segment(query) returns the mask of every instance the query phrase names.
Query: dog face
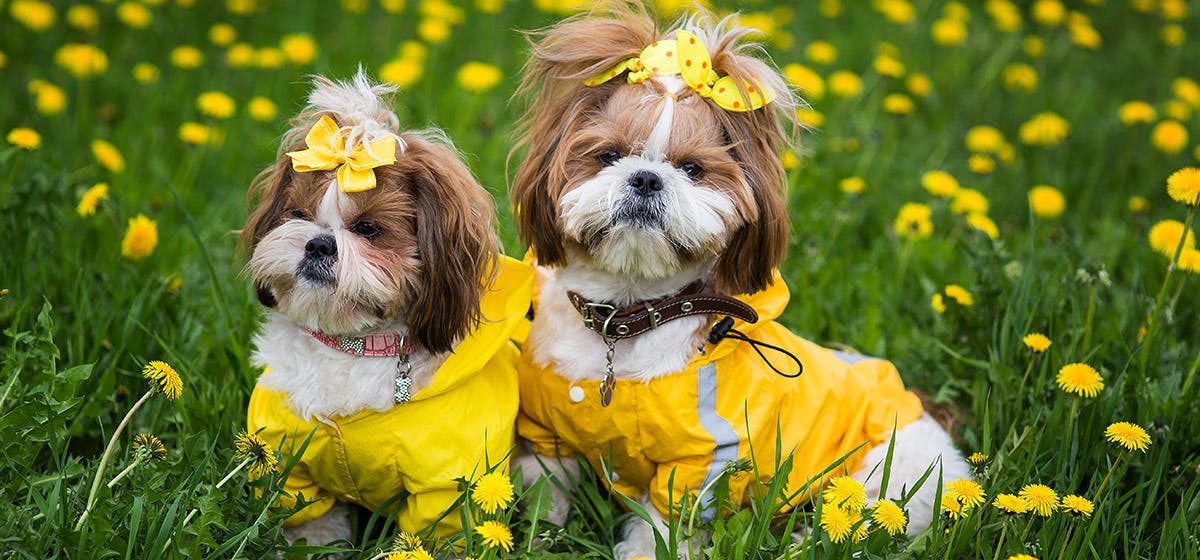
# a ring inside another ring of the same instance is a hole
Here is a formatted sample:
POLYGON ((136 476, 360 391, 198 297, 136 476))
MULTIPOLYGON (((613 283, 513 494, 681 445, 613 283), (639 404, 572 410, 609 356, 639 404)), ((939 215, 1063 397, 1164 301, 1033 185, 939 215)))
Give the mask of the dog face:
POLYGON ((319 77, 308 108, 295 120, 296 127, 287 134, 276 163, 259 175, 251 189, 252 212, 242 236, 250 257, 246 268, 264 305, 274 307, 299 325, 333 334, 362 334, 401 323, 416 340, 433 352, 446 351, 477 322, 481 283, 500 247, 494 233, 491 196, 477 183, 439 132, 396 133, 396 118, 381 98, 392 89, 370 84, 360 72, 353 83, 336 83, 319 77), (295 170, 291 154, 307 149, 304 135, 319 118, 331 117, 349 150, 381 138, 395 138, 395 163, 374 167, 375 187, 357 192, 344 192, 335 169, 304 172, 295 170))
POLYGON ((744 55, 736 41, 749 30, 730 27, 728 19, 708 29, 700 19, 683 24, 708 45, 714 71, 777 93, 767 107, 743 113, 727 110, 692 90, 679 75, 654 75, 638 83, 629 83, 623 74, 596 86, 584 85, 587 79, 639 54, 645 46, 674 34, 660 34, 645 14, 627 12, 583 16, 571 19, 548 31, 534 46, 521 89, 535 98, 525 117, 521 142, 530 152, 519 169, 511 192, 522 238, 536 249, 541 264, 556 265, 570 260, 606 272, 648 279, 667 278, 685 269, 712 262, 718 288, 732 293, 751 292, 766 286, 786 247, 787 229, 784 194, 786 179, 778 154, 788 142, 782 126, 794 102, 778 73, 761 61, 744 55))

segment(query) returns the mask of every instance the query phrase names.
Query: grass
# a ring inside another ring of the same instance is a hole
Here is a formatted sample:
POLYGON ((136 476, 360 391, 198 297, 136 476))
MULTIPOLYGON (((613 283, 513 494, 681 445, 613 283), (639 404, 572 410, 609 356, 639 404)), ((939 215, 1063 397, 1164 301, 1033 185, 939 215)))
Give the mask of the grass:
MULTIPOLYGON (((1003 32, 983 3, 970 3, 965 42, 948 47, 931 40, 931 25, 954 7, 942 1, 848 3, 834 16, 827 0, 784 8, 756 2, 739 8, 768 35, 769 51, 778 65, 802 64, 822 77, 823 95, 807 80, 809 102, 824 122, 805 134, 790 177, 793 240, 783 272, 794 298, 782 321, 803 336, 894 359, 906 381, 951 415, 962 450, 990 456, 979 478, 989 501, 909 539, 872 530, 865 540, 836 543, 818 527, 800 544, 788 537, 796 528, 817 526, 827 504, 819 501, 782 513, 770 497, 725 510, 712 524, 690 523, 686 498, 659 553, 665 556, 692 526, 713 532, 703 553, 714 558, 1003 558, 1023 552, 1040 558, 1197 558, 1200 516, 1199 339, 1196 280, 1147 246, 1148 228, 1163 219, 1189 220, 1188 209, 1166 197, 1166 176, 1196 162, 1197 101, 1175 79, 1195 79, 1196 37, 1168 46, 1162 36, 1197 29, 1197 9, 1175 20, 1175 2, 1069 2, 1103 40, 1095 50, 1074 43, 1071 25, 1044 25, 1034 18, 1056 1, 1021 6, 1022 28, 1003 32), (985 196, 1000 237, 990 240, 920 187, 922 174, 940 168, 985 196), (1033 483, 1090 499, 1096 507, 1091 517, 1003 515, 992 500, 1033 483), (986 173, 972 171, 964 135, 977 124, 997 128, 1013 155, 986 173), (1078 361, 1100 371, 1106 385, 1096 398, 1074 398, 1054 385, 1059 367, 1078 361), (1020 141, 1020 126, 1043 110, 1059 114, 1071 125, 1066 139, 1047 147, 1020 141), (933 233, 927 239, 904 239, 892 230, 897 211, 906 201, 930 204, 933 233), (1125 451, 1103 439, 1105 427, 1120 420, 1140 424, 1153 439, 1146 452, 1125 451), (1065 195, 1066 212, 1052 219, 1032 213, 1026 192, 1036 184, 1053 185, 1065 195), (970 291, 975 302, 932 311, 931 297, 953 283, 970 291), (1117 110, 1131 100, 1146 100, 1156 111, 1150 123, 1124 124, 1117 110), (1192 137, 1173 152, 1154 132, 1164 120, 1177 121, 1192 137), (840 69, 861 77, 861 90, 850 96, 834 95, 832 74, 840 69), (820 39, 837 48, 836 62, 821 65, 805 57, 806 47, 820 39), (1032 89, 1010 89, 1011 63, 1027 64, 1038 77, 1032 89), (890 49, 905 67, 903 76, 882 75, 873 62, 890 49), (1034 356, 1020 340, 1036 330, 1054 341, 1046 353, 1034 356), (883 105, 891 94, 905 94, 914 103, 911 114, 890 114, 883 105), (867 184, 859 195, 840 192, 838 182, 854 175, 867 184), (914 73, 930 78, 928 93, 910 90, 914 73), (906 7, 914 8, 908 23, 888 19, 906 7), (1134 195, 1149 201, 1146 210, 1130 210, 1134 195), (1045 47, 1038 57, 1027 48, 1035 36, 1045 47)), ((38 8, 12 0, 2 4, 0 132, 28 126, 41 134, 40 148, 0 147, 0 352, 0 544, 11 558, 271 557, 282 542, 277 478, 248 479, 243 471, 219 485, 240 463, 232 449, 257 372, 248 365, 249 338, 261 313, 241 269, 234 233, 245 222, 245 186, 273 157, 287 117, 301 106, 308 72, 348 77, 360 61, 375 74, 398 57, 404 40, 425 44, 420 78, 407 85, 397 107, 405 127, 443 126, 498 201, 502 236, 510 254, 521 254, 504 201, 505 160, 520 102, 509 102, 526 48, 516 29, 535 29, 561 16, 526 4, 460 5, 414 0, 393 16, 374 3, 148 2, 145 28, 129 27, 129 5, 94 4, 94 30, 70 25, 82 17, 55 3, 56 22, 41 32, 13 19, 38 8), (89 518, 75 531, 112 431, 147 388, 139 372, 150 359, 172 363, 185 381, 181 399, 150 398, 120 434, 102 483, 135 461, 132 435, 152 431, 167 445, 167 460, 140 466, 111 488, 101 483, 89 518), (106 53, 106 69, 82 79, 54 61, 66 43, 91 43, 106 53), (228 23, 267 67, 236 68, 208 37, 215 23, 228 23), (140 261, 121 256, 127 222, 140 213, 157 221, 158 244, 140 261), (272 48, 288 33, 308 33, 318 47, 312 61, 271 66, 272 48), (496 65, 503 80, 484 91, 468 91, 455 76, 469 60, 496 65), (231 119, 204 116, 194 101, 204 91, 223 91, 238 103, 231 119), (36 78, 60 87, 66 107, 47 115, 28 86, 36 78), (81 194, 98 181, 110 185, 109 197, 92 217, 75 213, 81 194), (125 157, 122 171, 105 168, 90 153, 93 139, 109 140, 125 157), (205 57, 197 69, 180 69, 170 62, 173 48, 193 44, 205 57), (178 138, 185 121, 206 126, 219 141, 194 145, 178 138), (247 104, 256 95, 273 101, 279 114, 261 121, 248 117, 247 104), (154 64, 159 79, 141 84, 131 76, 136 63, 154 64), (439 19, 450 21, 444 42, 429 40, 439 19)), ((585 471, 565 527, 543 522, 549 488, 543 483, 525 492, 523 506, 495 514, 514 531, 514 558, 608 558, 630 504, 606 492, 596 475, 585 471)), ((355 510, 357 558, 370 558, 390 545, 396 526, 385 517, 355 510)), ((496 554, 468 531, 458 543, 472 553, 496 554)), ((795 492, 767 482, 765 497, 795 492)), ((296 547, 290 556, 324 550, 296 547)))

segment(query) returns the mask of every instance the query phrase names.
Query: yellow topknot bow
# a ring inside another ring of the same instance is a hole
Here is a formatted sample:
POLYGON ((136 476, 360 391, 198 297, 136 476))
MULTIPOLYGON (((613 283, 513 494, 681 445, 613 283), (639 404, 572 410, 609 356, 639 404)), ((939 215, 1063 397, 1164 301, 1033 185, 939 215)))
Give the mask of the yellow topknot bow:
POLYGON ((292 159, 294 171, 302 172, 337 169, 337 178, 340 190, 348 193, 369 190, 376 187, 374 168, 395 163, 395 137, 391 135, 366 143, 358 144, 351 149, 347 145, 347 131, 342 131, 329 116, 322 116, 304 137, 308 149, 287 153, 292 159))
POLYGON ((677 30, 675 40, 657 41, 646 47, 638 56, 625 60, 606 72, 585 80, 585 85, 594 86, 604 83, 628 70, 627 80, 631 83, 640 83, 652 75, 681 75, 687 85, 701 96, 712 100, 719 106, 727 110, 741 112, 755 110, 770 102, 774 96, 773 92, 763 90, 744 80, 740 89, 745 91, 745 99, 731 76, 719 77, 712 68, 711 58, 706 48, 696 35, 684 30, 677 30))

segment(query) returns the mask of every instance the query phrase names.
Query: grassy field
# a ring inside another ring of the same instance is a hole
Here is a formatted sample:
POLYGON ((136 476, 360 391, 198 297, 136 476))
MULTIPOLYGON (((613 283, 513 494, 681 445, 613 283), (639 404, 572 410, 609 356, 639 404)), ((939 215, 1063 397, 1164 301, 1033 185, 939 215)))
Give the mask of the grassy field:
MULTIPOLYGON (((794 297, 782 321, 806 337, 894 359, 906 379, 948 415, 964 452, 987 455, 977 474, 985 502, 972 505, 956 485, 934 527, 913 538, 890 535, 865 512, 857 539, 841 536, 821 499, 786 514, 767 501, 728 510, 713 525, 712 558, 1162 558, 1200 558, 1200 290, 1200 254, 1179 230, 1192 222, 1193 207, 1172 199, 1167 178, 1200 160, 1200 6, 1179 0, 988 2, 814 0, 800 3, 721 5, 762 30, 771 56, 811 103, 798 153, 787 153, 793 238, 783 273, 794 297), (1006 512, 1014 495, 1037 483, 1055 492, 1047 515, 1006 512), (1106 429, 1121 421, 1145 430, 1149 446, 1127 450, 1142 435, 1133 427, 1106 440, 1106 429), (1073 514, 1058 497, 1086 498, 1094 511, 1073 514), (1052 344, 1038 353, 1022 341, 1030 333, 1043 333, 1052 344), (815 527, 801 544, 789 538, 789 528, 815 527)), ((246 185, 273 157, 287 119, 301 106, 309 72, 348 78, 358 66, 404 87, 397 108, 405 127, 441 126, 468 156, 471 168, 499 201, 502 236, 510 254, 522 254, 507 211, 505 162, 520 101, 510 101, 527 47, 517 30, 538 28, 570 12, 546 0, 530 5, 493 0, 270 2, 255 0, 80 3, 0 0, 0 215, 0 548, 5 558, 271 558, 281 541, 278 474, 248 482, 249 466, 233 446, 257 372, 248 365, 249 341, 260 314, 232 233, 244 224, 246 185), (184 381, 180 398, 148 394, 142 368, 155 359, 169 363, 184 381), (160 437, 166 457, 157 451, 140 432, 160 437), (118 437, 108 441, 132 408, 138 408, 118 437)), ((545 487, 534 487, 525 507, 510 506, 489 517, 512 530, 513 551, 488 547, 473 530, 454 543, 473 557, 608 558, 626 509, 589 476, 565 528, 542 523, 545 487)), ((393 545, 394 522, 356 510, 358 558, 375 558, 393 545)), ((1200 190, 1200 177, 1176 175, 1175 199, 1200 190)), ((686 510, 665 540, 678 539, 689 526, 686 510)))

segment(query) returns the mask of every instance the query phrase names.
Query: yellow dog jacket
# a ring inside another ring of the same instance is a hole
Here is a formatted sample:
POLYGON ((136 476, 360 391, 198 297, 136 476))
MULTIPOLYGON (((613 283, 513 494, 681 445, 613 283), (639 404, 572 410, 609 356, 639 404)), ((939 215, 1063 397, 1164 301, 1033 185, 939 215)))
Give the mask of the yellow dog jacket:
MULTIPOLYGON (((298 495, 317 500, 285 521, 291 526, 324 516, 338 498, 375 510, 403 490, 410 494, 398 508, 398 528, 415 534, 440 518, 461 495, 456 479, 479 477, 490 464, 505 463, 514 443, 513 425, 517 411, 518 390, 516 366, 519 352, 510 339, 525 320, 533 287, 533 270, 529 265, 503 256, 493 285, 481 298, 481 324, 460 342, 436 373, 430 385, 413 394, 410 401, 383 412, 367 410, 348 416, 309 421, 296 417, 285 395, 259 385, 252 394, 247 415, 250 433, 262 428, 261 437, 276 446, 287 436, 281 451, 285 457, 294 454, 314 429, 312 439, 285 484, 290 505, 298 495)), ((461 531, 459 515, 452 512, 440 521, 434 534, 444 537, 461 531)))
MULTIPOLYGON (((789 301, 789 291, 777 273, 771 287, 740 299, 756 309, 760 318, 754 325, 738 321, 734 327, 751 338, 787 349, 803 363, 804 373, 797 378, 784 378, 771 370, 748 343, 726 338, 694 358, 684 370, 648 381, 617 380, 610 407, 601 406, 598 380, 574 382, 534 363, 528 351, 519 364, 521 400, 517 434, 531 442, 535 452, 549 456, 585 455, 597 472, 603 474, 602 465, 611 472, 615 490, 639 500, 647 489, 656 508, 666 516, 673 501, 704 489, 719 476, 727 462, 750 457, 764 483, 774 476, 777 436, 782 443, 781 457, 792 456, 794 463, 788 481, 788 492, 804 491, 803 484, 866 442, 830 475, 857 471, 868 449, 888 440, 893 428, 902 427, 921 416, 923 408, 917 396, 905 389, 894 365, 887 361, 835 352, 798 337, 774 321, 789 301)), ((730 480, 731 497, 738 504, 745 498, 753 476, 739 475, 730 480)), ((603 356, 597 356, 597 372, 603 371, 603 356)), ((705 506, 711 496, 700 497, 705 506)))

